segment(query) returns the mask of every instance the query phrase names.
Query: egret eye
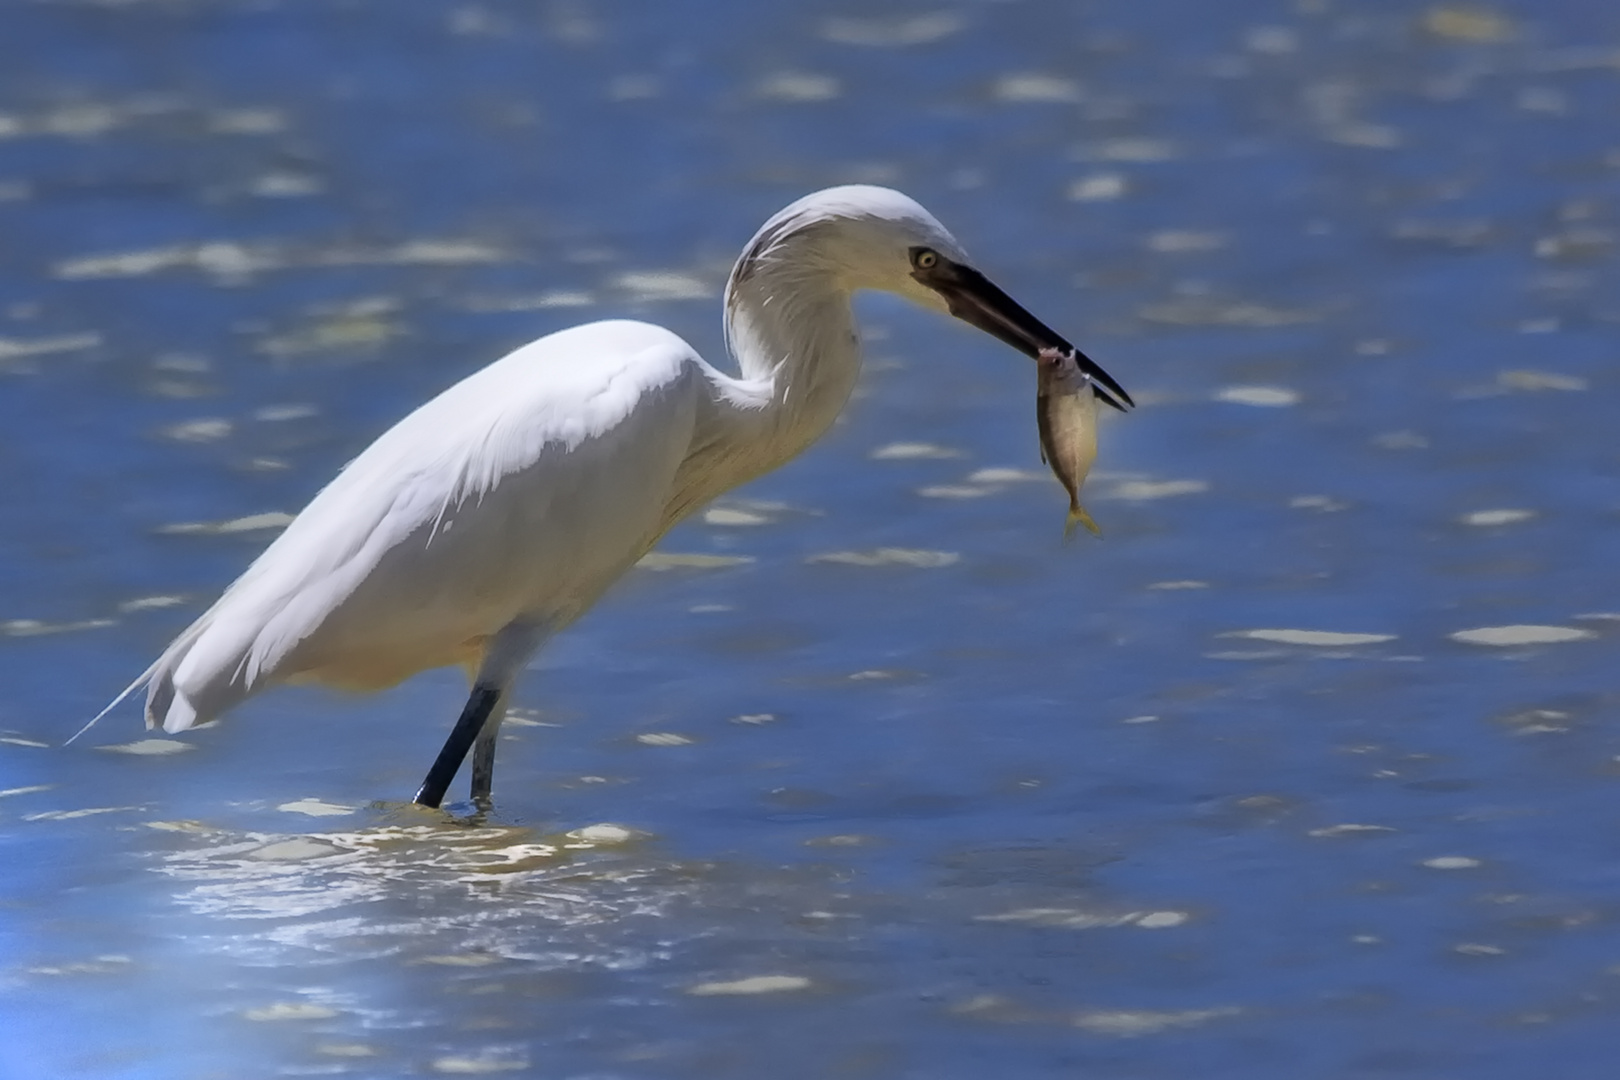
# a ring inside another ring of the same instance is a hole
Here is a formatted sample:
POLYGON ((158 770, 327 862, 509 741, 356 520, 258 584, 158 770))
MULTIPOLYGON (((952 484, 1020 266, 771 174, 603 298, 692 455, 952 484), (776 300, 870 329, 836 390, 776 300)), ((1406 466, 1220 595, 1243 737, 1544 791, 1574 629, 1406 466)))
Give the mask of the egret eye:
POLYGON ((939 255, 931 249, 920 247, 911 250, 911 261, 914 269, 924 271, 933 269, 939 263, 939 255))

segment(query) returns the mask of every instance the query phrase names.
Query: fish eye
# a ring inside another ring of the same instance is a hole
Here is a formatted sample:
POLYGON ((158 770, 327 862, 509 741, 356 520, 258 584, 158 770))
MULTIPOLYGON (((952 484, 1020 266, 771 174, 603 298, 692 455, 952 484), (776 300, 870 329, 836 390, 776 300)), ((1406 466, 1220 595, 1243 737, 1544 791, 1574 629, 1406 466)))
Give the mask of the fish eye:
POLYGON ((939 261, 939 256, 934 250, 924 247, 915 247, 910 250, 911 263, 916 270, 930 270, 936 267, 939 261))

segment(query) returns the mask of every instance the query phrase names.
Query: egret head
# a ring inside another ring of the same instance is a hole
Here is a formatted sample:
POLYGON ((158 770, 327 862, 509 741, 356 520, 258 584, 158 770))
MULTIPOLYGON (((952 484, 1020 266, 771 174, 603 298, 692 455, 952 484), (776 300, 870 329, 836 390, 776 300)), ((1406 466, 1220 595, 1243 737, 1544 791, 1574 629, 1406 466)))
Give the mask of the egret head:
POLYGON ((728 292, 743 288, 763 266, 789 278, 802 274, 830 281, 847 292, 869 289, 896 293, 920 305, 960 318, 1034 359, 1044 348, 1075 352, 1080 369, 1092 378, 1098 398, 1119 409, 1131 404, 1130 396, 1104 371, 1010 297, 974 267, 958 241, 920 204, 896 190, 868 185, 851 185, 826 189, 801 198, 771 218, 756 235, 735 266, 728 292))

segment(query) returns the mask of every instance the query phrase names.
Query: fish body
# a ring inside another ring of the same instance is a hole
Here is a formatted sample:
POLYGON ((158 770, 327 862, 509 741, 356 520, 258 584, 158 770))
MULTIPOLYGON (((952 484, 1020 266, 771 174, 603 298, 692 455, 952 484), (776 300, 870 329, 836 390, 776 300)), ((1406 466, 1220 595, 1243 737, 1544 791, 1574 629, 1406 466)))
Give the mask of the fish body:
POLYGON ((1079 492, 1097 454, 1097 408, 1090 378, 1080 370, 1075 354, 1047 348, 1038 355, 1037 421, 1042 459, 1052 470, 1069 495, 1070 503, 1064 534, 1066 539, 1071 538, 1076 525, 1083 525, 1096 536, 1102 532, 1079 501, 1079 492))

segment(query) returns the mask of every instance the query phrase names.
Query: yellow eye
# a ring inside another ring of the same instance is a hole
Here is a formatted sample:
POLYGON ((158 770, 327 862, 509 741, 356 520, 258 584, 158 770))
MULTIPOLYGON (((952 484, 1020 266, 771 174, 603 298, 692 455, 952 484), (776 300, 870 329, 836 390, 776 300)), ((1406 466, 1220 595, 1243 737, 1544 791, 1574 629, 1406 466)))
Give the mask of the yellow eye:
POLYGON ((940 258, 932 249, 921 248, 913 250, 912 259, 914 267, 919 270, 929 270, 935 268, 940 258))

